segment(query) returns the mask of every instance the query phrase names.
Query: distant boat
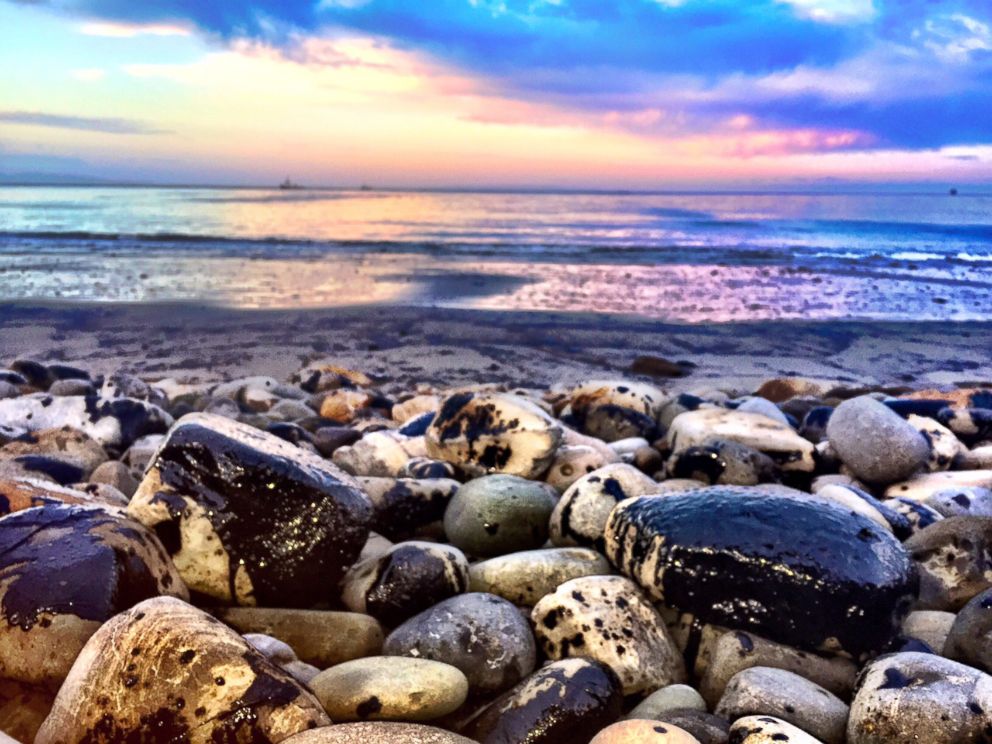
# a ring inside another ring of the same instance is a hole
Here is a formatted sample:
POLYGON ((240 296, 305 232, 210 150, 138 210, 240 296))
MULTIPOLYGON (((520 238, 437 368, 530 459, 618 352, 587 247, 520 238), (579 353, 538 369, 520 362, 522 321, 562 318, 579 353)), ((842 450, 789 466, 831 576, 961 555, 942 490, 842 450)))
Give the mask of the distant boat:
POLYGON ((951 188, 949 191, 949 195, 952 196, 957 196, 959 191, 955 188, 951 188))
POLYGON ((280 183, 278 188, 281 190, 300 190, 306 188, 300 184, 293 182, 288 176, 284 182, 280 183))

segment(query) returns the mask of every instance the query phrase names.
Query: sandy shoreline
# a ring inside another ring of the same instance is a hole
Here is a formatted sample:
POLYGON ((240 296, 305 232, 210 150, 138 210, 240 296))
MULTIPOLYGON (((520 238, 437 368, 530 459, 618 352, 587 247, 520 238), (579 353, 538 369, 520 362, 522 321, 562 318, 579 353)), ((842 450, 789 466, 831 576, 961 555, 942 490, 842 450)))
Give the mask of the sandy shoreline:
POLYGON ((6 362, 23 356, 76 363, 96 373, 109 373, 122 367, 150 379, 172 376, 194 382, 261 373, 283 379, 310 361, 325 360, 367 371, 386 391, 403 389, 416 381, 442 386, 495 382, 538 387, 592 377, 631 375, 630 365, 640 354, 696 364, 688 376, 669 384, 683 390, 702 384, 756 385, 772 376, 797 375, 855 386, 862 384, 949 385, 992 379, 992 322, 933 322, 773 321, 698 325, 667 323, 623 315, 429 308, 388 305, 297 310, 241 310, 193 304, 40 304, 0 303, 0 354, 6 362))

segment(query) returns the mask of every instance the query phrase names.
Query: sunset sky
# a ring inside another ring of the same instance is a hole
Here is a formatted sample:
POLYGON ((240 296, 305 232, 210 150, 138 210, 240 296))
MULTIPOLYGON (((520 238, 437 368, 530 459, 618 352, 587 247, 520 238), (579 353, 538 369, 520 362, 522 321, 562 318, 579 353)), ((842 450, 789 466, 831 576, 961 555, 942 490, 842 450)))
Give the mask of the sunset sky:
POLYGON ((682 186, 850 181, 984 183, 992 182, 992 2, 988 0, 314 0, 41 0, 0 2, 0 173, 82 174, 127 181, 266 184, 290 176, 303 183, 328 185, 527 186, 674 188, 682 186))

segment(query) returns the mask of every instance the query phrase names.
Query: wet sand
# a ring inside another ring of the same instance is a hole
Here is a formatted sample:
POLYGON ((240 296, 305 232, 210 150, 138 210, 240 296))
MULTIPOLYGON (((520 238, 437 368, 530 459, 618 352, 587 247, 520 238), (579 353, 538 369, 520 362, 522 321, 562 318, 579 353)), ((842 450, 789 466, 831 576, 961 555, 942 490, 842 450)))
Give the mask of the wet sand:
POLYGON ((744 388, 774 376, 797 375, 853 386, 862 384, 951 385, 992 379, 992 322, 767 321, 697 325, 661 322, 629 315, 433 308, 398 305, 360 306, 297 310, 243 310, 188 303, 158 304, 44 304, 28 302, 0 304, 0 364, 21 356, 76 363, 98 374, 125 368, 151 380, 169 376, 192 382, 259 374, 284 378, 308 362, 324 360, 363 370, 379 380, 385 392, 407 390, 419 380, 440 386, 493 382, 540 387, 592 377, 631 375, 630 364, 641 354, 696 364, 687 376, 665 384, 675 390, 724 383, 744 388))

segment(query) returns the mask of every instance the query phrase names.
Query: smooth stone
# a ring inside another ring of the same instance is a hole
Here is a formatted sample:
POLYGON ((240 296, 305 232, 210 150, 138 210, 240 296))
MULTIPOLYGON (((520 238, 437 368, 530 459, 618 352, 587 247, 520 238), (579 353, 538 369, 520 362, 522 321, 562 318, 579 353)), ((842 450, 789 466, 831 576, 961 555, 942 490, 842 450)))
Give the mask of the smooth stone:
POLYGON ((803 418, 798 431, 800 435, 815 444, 818 444, 826 440, 827 435, 826 428, 834 409, 828 406, 816 406, 807 411, 803 418))
POLYGON ((87 479, 92 483, 100 483, 114 486, 129 498, 136 492, 139 484, 132 474, 130 469, 122 462, 115 460, 108 460, 95 468, 87 479))
POLYGON ((916 592, 916 578, 907 552, 892 533, 866 518, 813 500, 802 499, 781 488, 717 486, 662 497, 640 497, 622 502, 613 509, 606 530, 606 553, 611 562, 658 601, 697 616, 702 621, 743 630, 752 630, 774 640, 806 650, 845 652, 856 658, 883 649, 896 633, 916 592))
POLYGON ((282 744, 477 744, 470 739, 440 728, 419 724, 376 721, 351 723, 329 726, 298 734, 284 740, 282 744))
POLYGON ((298 660, 296 654, 288 644, 274 637, 258 633, 246 633, 242 636, 250 645, 261 653, 273 663, 281 666, 298 660))
POLYGON ((788 722, 829 744, 843 744, 848 716, 848 706, 829 691, 793 672, 767 667, 753 667, 740 672, 731 679, 714 712, 730 720, 734 720, 752 715, 769 715, 788 722))
POLYGON ((309 365, 294 373, 289 381, 303 390, 311 393, 343 387, 369 387, 374 383, 365 373, 334 364, 318 363, 320 364, 309 365))
POLYGON ((315 698, 302 686, 249 645, 241 636, 201 611, 175 598, 155 598, 141 603, 106 622, 87 642, 55 699, 53 710, 40 729, 35 744, 62 744, 66 742, 234 741, 277 742, 297 732, 331 723, 315 698))
POLYGON ((941 490, 931 495, 924 503, 937 511, 945 517, 964 516, 992 517, 992 490, 980 487, 961 487, 963 488, 941 490))
POLYGON ((956 618, 955 614, 950 612, 930 610, 918 610, 910 613, 904 622, 902 628, 902 636, 919 640, 939 653, 945 648, 945 644, 956 618))
POLYGON ((49 394, 55 396, 87 396, 96 395, 97 392, 92 382, 80 379, 66 379, 54 381, 48 389, 49 394))
POLYGON ((827 435, 832 446, 846 466, 860 479, 870 483, 889 484, 902 480, 925 467, 930 455, 930 449, 925 438, 908 422, 884 404, 869 396, 862 396, 842 402, 836 409, 827 425, 827 435))
POLYGON ((675 725, 652 720, 646 720, 628 719, 611 725, 603 729, 591 740, 590 744, 700 744, 699 740, 683 729, 675 725))
POLYGON ((466 675, 473 693, 491 693, 503 691, 520 681, 534 669, 536 662, 536 645, 530 625, 514 605, 499 597, 481 593, 468 593, 443 601, 408 620, 388 635, 382 653, 392 656, 408 656, 444 662, 456 667, 466 675))
POLYGON ((919 598, 915 609, 957 611, 977 594, 992 586, 992 517, 949 517, 922 530, 906 541, 905 545, 917 567, 920 577, 919 598))
POLYGON ((660 688, 651 693, 635 706, 625 718, 632 719, 646 719, 655 720, 660 716, 675 710, 693 709, 705 712, 708 705, 696 689, 686 684, 672 684, 660 688))
POLYGON ((702 446, 691 447, 681 450, 670 457, 666 467, 667 474, 674 478, 690 478, 711 485, 736 485, 749 486, 777 480, 777 469, 773 460, 757 450, 737 442, 715 439, 702 446))
POLYGON ((534 606, 531 617, 539 644, 548 658, 554 660, 575 656, 588 657, 609 666, 619 678, 625 696, 687 680, 684 662, 659 613, 632 580, 618 576, 591 576, 574 579, 559 586, 555 592, 544 597, 534 606))
POLYGON ((657 492, 659 483, 631 465, 622 463, 609 464, 580 478, 567 489, 555 506, 550 518, 550 536, 552 543, 559 547, 574 546, 594 547, 601 550, 604 543, 603 533, 611 511, 616 504, 624 499, 657 492))
POLYGON ((886 498, 904 498, 923 503, 936 492, 952 488, 975 487, 992 488, 992 470, 972 470, 970 471, 950 471, 919 474, 906 481, 889 486, 884 493, 886 498))
POLYGON ((963 470, 985 470, 992 469, 992 445, 980 445, 968 450, 966 449, 963 453, 960 460, 959 465, 963 470))
POLYGON ((320 417, 347 424, 352 421, 362 412, 373 407, 378 397, 366 391, 351 390, 343 388, 326 392, 322 397, 319 408, 320 417))
POLYGON ((881 503, 906 518, 910 526, 910 536, 931 525, 943 519, 943 515, 931 507, 919 502, 903 498, 885 498, 881 503))
POLYGON ((61 504, 48 504, 41 507, 24 509, 0 518, 0 605, 3 621, 0 625, 0 677, 36 684, 56 685, 64 679, 78 654, 93 633, 107 620, 143 600, 164 593, 188 599, 187 590, 158 539, 149 531, 117 510, 61 504))
POLYGON ((108 484, 94 483, 80 483, 71 485, 71 487, 84 493, 91 497, 94 503, 105 506, 112 507, 116 509, 126 510, 129 500, 120 490, 115 487, 108 484))
POLYGON ((346 472, 358 476, 398 478, 410 459, 427 456, 425 437, 411 437, 392 430, 380 430, 367 433, 351 445, 336 447, 331 458, 333 463, 346 472))
POLYGON ((820 398, 828 392, 829 388, 823 382, 801 377, 779 377, 764 381, 755 394, 774 403, 782 403, 796 397, 805 396, 820 398))
POLYGON ((552 548, 512 553, 471 564, 469 568, 469 590, 475 592, 485 592, 499 596, 519 606, 531 607, 546 595, 552 593, 560 585, 570 580, 585 576, 606 575, 611 573, 610 565, 603 555, 593 550, 582 548, 552 548))
POLYGON ((155 393, 150 385, 135 375, 122 371, 118 371, 106 377, 101 386, 100 395, 104 398, 113 398, 124 397, 145 400, 150 400, 155 397, 155 393))
POLYGON ((0 744, 13 744, 33 742, 40 727, 49 714, 56 694, 44 688, 24 684, 16 681, 0 679, 0 733, 6 734, 5 738, 0 738, 0 744))
POLYGON ((403 539, 411 535, 420 528, 443 519, 446 508, 461 485, 458 481, 446 478, 413 479, 405 478, 361 477, 357 479, 373 507, 372 529, 392 540, 403 539))
POLYGON ((840 698, 848 699, 856 681, 858 668, 850 660, 839 657, 823 657, 768 640, 754 634, 739 631, 721 633, 712 643, 704 668, 696 672, 700 674, 699 691, 708 703, 715 706, 723 695, 729 681, 740 672, 755 667, 775 668, 799 674, 840 698))
POLYGON ((646 447, 650 449, 650 443, 642 437, 628 437, 628 438, 612 441, 608 445, 620 458, 622 462, 632 463, 636 453, 646 447))
POLYGON ((57 397, 41 393, 0 401, 0 421, 32 431, 38 431, 68 427, 86 434, 102 446, 120 451, 127 448, 136 439, 147 434, 164 433, 173 423, 172 417, 162 409, 143 401, 121 398, 108 400, 93 396, 57 397))
POLYGON ((820 741, 792 724, 768 715, 741 717, 730 726, 730 744, 823 744, 820 741))
POLYGON ((94 506, 107 508, 111 511, 117 511, 122 505, 115 497, 108 501, 105 492, 98 491, 92 492, 73 487, 63 487, 53 482, 32 478, 0 478, 0 516, 39 506, 58 505, 94 506))
POLYGON ((502 473, 528 478, 537 478, 550 466, 562 438, 562 428, 554 419, 533 403, 519 396, 465 392, 452 395, 445 399, 425 436, 428 455, 451 463, 471 476, 476 477, 492 473, 502 473))
POLYGON ((655 433, 657 414, 668 398, 660 389, 651 385, 629 381, 610 381, 592 380, 575 387, 567 393, 567 401, 559 415, 563 422, 585 434, 610 442, 633 437, 653 437, 655 433))
POLYGON ((411 420, 428 413, 435 413, 440 408, 441 400, 439 396, 432 394, 420 394, 396 403, 392 406, 391 413, 393 420, 400 424, 404 424, 411 420))
POLYGON ((280 664, 280 668, 291 676, 299 683, 309 688, 311 681, 322 671, 314 666, 298 660, 286 663, 280 664))
POLYGON ((950 616, 952 621, 943 643, 939 644, 939 638, 934 638, 934 643, 928 644, 944 656, 959 661, 986 672, 992 671, 992 589, 988 589, 973 597, 955 616, 948 613, 939 613, 943 616, 950 616))
POLYGON ((813 445, 788 425, 759 414, 720 408, 699 408, 678 414, 672 421, 667 436, 668 445, 673 453, 699 446, 705 446, 708 441, 714 439, 734 441, 764 453, 772 459, 782 471, 812 472, 814 468, 813 445))
POLYGON ((745 398, 737 405, 735 410, 743 412, 760 414, 785 425, 789 425, 789 420, 780 408, 772 402, 760 396, 750 396, 745 398))
POLYGON ((0 380, 0 400, 12 399, 20 396, 20 390, 16 385, 4 380, 0 380))
POLYGON ((451 665, 424 659, 381 656, 353 660, 323 671, 311 681, 310 687, 333 721, 390 720, 415 722, 432 720, 453 712, 465 702, 468 694, 468 681, 461 671, 451 665))
POLYGON ((141 437, 134 441, 121 457, 121 461, 128 465, 133 472, 140 475, 144 473, 165 440, 165 436, 160 434, 153 434, 141 437))
POLYGON ((823 486, 816 491, 815 496, 831 502, 840 508, 859 514, 873 521, 887 530, 892 531, 892 525, 882 512, 883 506, 869 495, 864 493, 860 493, 851 487, 839 485, 829 484, 823 486))
POLYGON ((967 450, 965 446, 955 435, 951 430, 929 417, 912 414, 907 417, 907 422, 923 436, 930 448, 930 452, 926 465, 926 469, 931 472, 946 471, 961 461, 967 450))
POLYGON ((548 539, 548 521, 558 500, 557 493, 547 484, 510 475, 499 474, 477 478, 462 485, 451 499, 444 513, 444 531, 451 543, 472 556, 487 557, 541 547, 548 539))
POLYGON ((406 462, 400 472, 400 478, 426 479, 454 479, 457 473, 454 467, 450 463, 425 457, 414 457, 406 462))
POLYGON ((300 660, 324 669, 353 659, 380 654, 383 646, 384 633, 379 622, 367 615, 349 612, 270 608, 229 607, 214 610, 214 614, 226 624, 243 633, 264 633, 288 644, 300 660))
POLYGON ((350 427, 328 426, 321 426, 314 431, 314 443, 321 455, 331 458, 336 450, 353 444, 362 437, 362 433, 350 427))
POLYGON ((546 665, 495 700, 463 733, 484 744, 559 744, 565 742, 586 743, 600 730, 617 720, 622 710, 621 686, 614 673, 606 666, 589 659, 571 658, 546 665))
POLYGON ((353 566, 343 578, 342 602, 352 611, 371 615, 387 626, 394 627, 409 618, 445 599, 467 591, 469 580, 469 565, 463 553, 453 546, 416 541, 397 543, 382 555, 368 559, 353 566))
POLYGON ((992 436, 992 411, 985 408, 956 409, 944 408, 937 414, 937 420, 953 432, 960 440, 969 445, 989 440, 992 436))
POLYGON ((684 730, 696 738, 700 744, 728 744, 730 725, 727 720, 717 715, 691 708, 684 708, 672 710, 662 714, 657 720, 667 724, 671 724, 684 730))
POLYGON ((324 587, 325 598, 331 598, 334 585, 357 559, 367 537, 372 510, 368 499, 353 479, 320 457, 251 427, 209 414, 189 414, 170 430, 128 507, 128 513, 158 533, 189 588, 222 603, 284 607, 312 605, 322 598, 315 587, 324 587))
POLYGON ((49 458, 79 470, 79 475, 70 481, 75 482, 87 480, 90 474, 100 465, 108 460, 107 453, 99 443, 84 432, 67 427, 56 429, 34 431, 26 435, 23 439, 9 443, 0 448, 0 459, 11 459, 39 457, 49 458))
POLYGON ((860 675, 858 689, 852 702, 846 740, 851 744, 890 744, 894 742, 920 741, 921 733, 928 744, 956 744, 986 741, 992 726, 992 678, 980 671, 933 654, 921 653, 898 653, 880 657, 869 664, 860 675))

